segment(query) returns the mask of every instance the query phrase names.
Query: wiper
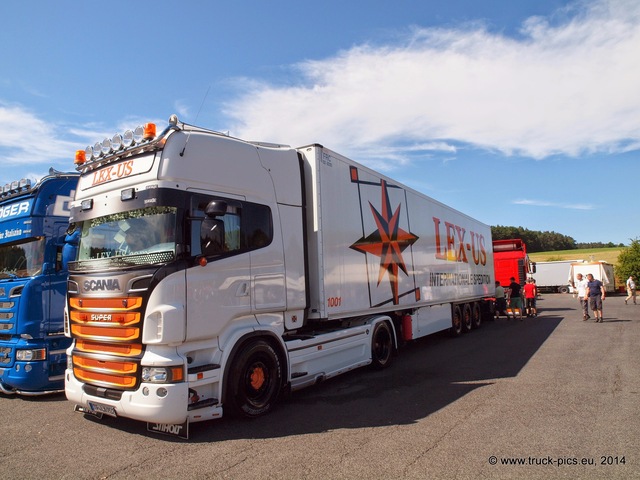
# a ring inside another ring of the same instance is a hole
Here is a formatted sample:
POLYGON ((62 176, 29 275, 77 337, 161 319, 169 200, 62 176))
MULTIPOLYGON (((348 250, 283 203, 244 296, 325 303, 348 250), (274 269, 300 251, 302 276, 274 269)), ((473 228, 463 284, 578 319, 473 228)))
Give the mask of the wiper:
POLYGON ((11 272, 3 271, 5 272, 0 272, 0 275, 5 275, 9 278, 14 279, 14 280, 20 278, 19 276, 11 272))

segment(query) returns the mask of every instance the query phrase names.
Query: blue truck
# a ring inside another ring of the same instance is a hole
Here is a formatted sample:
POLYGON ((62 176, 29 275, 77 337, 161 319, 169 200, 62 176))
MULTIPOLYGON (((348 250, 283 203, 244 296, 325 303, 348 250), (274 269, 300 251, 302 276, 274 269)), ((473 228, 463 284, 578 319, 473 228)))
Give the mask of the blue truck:
POLYGON ((64 390, 64 373, 66 365, 66 350, 71 340, 65 337, 63 320, 67 281, 67 270, 63 255, 69 255, 69 245, 65 245, 69 223, 69 204, 75 193, 79 174, 58 172, 50 168, 49 174, 33 185, 29 179, 11 182, 0 188, 0 391, 6 394, 40 395, 64 390))

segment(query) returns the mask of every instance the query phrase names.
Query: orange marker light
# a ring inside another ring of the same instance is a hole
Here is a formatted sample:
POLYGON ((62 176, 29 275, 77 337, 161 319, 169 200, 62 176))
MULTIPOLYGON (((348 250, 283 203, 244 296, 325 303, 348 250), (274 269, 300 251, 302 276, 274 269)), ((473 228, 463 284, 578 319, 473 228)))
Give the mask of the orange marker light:
POLYGON ((144 126, 144 137, 143 135, 144 140, 150 140, 156 137, 156 125, 153 123, 146 123, 144 126))
POLYGON ((172 383, 182 382, 184 379, 184 372, 182 367, 181 366, 179 367, 169 367, 170 374, 169 378, 172 383))
POLYGON ((86 161, 86 155, 84 150, 77 150, 75 154, 74 164, 79 165, 83 165, 86 161))

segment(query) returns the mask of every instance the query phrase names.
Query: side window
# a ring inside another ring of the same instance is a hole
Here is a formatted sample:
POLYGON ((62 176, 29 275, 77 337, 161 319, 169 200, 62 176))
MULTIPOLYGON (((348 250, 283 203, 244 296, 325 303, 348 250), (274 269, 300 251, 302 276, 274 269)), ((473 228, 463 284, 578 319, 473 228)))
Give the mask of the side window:
POLYGON ((197 195, 193 197, 190 217, 191 227, 191 255, 196 256, 200 255, 211 256, 226 256, 262 248, 270 244, 273 239, 273 222, 270 208, 263 205, 229 199, 197 195), (205 211, 211 201, 223 202, 227 205, 224 214, 206 216, 205 211))
POLYGON ((266 206, 257 204, 247 204, 245 210, 244 223, 245 227, 244 229, 246 236, 248 249, 253 250, 265 247, 271 243, 273 239, 273 223, 270 208, 266 206))
POLYGON ((241 234, 241 221, 242 217, 241 215, 243 208, 231 205, 228 205, 227 212, 222 218, 224 225, 224 246, 225 252, 235 252, 242 249, 241 234))

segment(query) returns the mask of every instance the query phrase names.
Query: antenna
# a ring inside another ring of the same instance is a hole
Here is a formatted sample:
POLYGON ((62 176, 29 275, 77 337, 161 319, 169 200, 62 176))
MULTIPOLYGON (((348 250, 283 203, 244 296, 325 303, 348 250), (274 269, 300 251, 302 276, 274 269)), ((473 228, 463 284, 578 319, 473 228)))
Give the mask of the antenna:
MULTIPOLYGON (((204 104, 209 93, 211 86, 209 85, 198 110, 195 118, 194 123, 196 126, 201 111, 204 104)), ((190 137, 192 130, 189 130, 185 144, 182 151, 180 153, 180 157, 184 156, 185 151, 190 138, 190 137)))

